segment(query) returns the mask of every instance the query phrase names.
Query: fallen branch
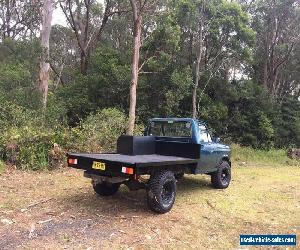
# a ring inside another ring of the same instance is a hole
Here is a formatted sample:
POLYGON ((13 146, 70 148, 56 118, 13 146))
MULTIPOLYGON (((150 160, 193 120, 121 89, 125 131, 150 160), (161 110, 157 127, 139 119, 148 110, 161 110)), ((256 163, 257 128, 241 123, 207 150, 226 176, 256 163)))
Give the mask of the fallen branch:
POLYGON ((140 216, 132 215, 134 216, 123 216, 125 215, 117 216, 111 216, 96 214, 97 216, 101 218, 105 218, 112 219, 112 218, 119 219, 127 219, 140 218, 140 216))
POLYGON ((53 199, 54 198, 50 198, 48 199, 43 200, 30 204, 30 206, 29 204, 27 208, 31 208, 40 204, 43 204, 53 199))
POLYGON ((213 205, 212 204, 209 200, 206 200, 206 202, 209 206, 210 207, 216 211, 221 212, 213 205))
POLYGON ((50 222, 54 219, 50 219, 46 220, 37 222, 40 224, 43 224, 49 222, 50 222))

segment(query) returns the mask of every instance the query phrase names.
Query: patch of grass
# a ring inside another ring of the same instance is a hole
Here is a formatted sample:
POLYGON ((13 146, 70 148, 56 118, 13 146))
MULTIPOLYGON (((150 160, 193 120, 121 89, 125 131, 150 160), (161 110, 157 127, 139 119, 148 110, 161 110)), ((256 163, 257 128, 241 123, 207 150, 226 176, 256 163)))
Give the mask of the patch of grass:
POLYGON ((271 164, 262 166, 260 164, 249 167, 244 167, 234 164, 232 170, 232 182, 228 189, 220 190, 212 188, 209 175, 186 175, 182 180, 178 181, 178 190, 175 204, 171 212, 161 215, 153 214, 147 207, 145 190, 131 192, 123 185, 119 192, 111 197, 99 197, 93 191, 90 180, 82 177, 82 171, 67 168, 54 171, 42 171, 38 172, 14 170, 1 176, 0 206, 0 217, 15 222, 9 225, 0 225, 0 235, 5 235, 0 241, 0 249, 4 247, 13 249, 20 245, 25 249, 107 249, 240 249, 239 242, 239 234, 295 234, 300 238, 300 170, 299 166, 278 165, 274 166, 271 164), (29 239, 27 233, 35 222, 34 238, 29 239))
POLYGON ((1 175, 5 168, 5 163, 4 162, 0 160, 0 175, 1 175))
POLYGON ((246 165, 244 164, 257 165, 276 166, 281 165, 296 166, 300 166, 300 162, 299 160, 291 159, 287 156, 287 154, 286 150, 281 149, 277 149, 265 150, 254 149, 250 147, 242 147, 236 144, 232 144, 231 146, 232 152, 232 160, 233 162, 238 164, 239 165, 246 165))
POLYGON ((232 172, 232 182, 229 188, 224 190, 220 190, 212 189, 210 183, 210 178, 207 176, 186 176, 183 181, 179 183, 179 194, 177 199, 182 201, 182 206, 197 204, 204 206, 208 204, 210 207, 223 214, 227 214, 243 220, 247 220, 259 223, 261 222, 271 223, 276 215, 276 222, 283 224, 288 221, 300 224, 300 220, 295 218, 300 204, 298 200, 300 194, 296 191, 299 189, 300 171, 299 167, 293 166, 275 167, 256 167, 254 166, 250 168, 238 167, 233 167, 232 172))

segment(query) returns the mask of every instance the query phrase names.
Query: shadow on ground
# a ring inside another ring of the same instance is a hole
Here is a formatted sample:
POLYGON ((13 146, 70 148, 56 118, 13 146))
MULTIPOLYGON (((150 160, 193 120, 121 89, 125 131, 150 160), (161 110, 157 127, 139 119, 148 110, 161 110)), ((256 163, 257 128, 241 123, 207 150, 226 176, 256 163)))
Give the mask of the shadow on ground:
MULTIPOLYGON (((67 209, 74 210, 74 209, 83 211, 86 213, 92 214, 100 216, 119 216, 124 213, 140 213, 150 216, 154 214, 148 210, 147 203, 146 190, 131 191, 130 192, 126 186, 122 185, 118 193, 110 197, 102 197, 94 193, 94 192, 91 186, 77 192, 68 193, 64 193, 59 197, 55 198, 58 206, 63 206, 67 209)), ((213 189, 209 181, 205 179, 198 179, 189 177, 185 177, 178 181, 177 197, 183 195, 188 192, 191 193, 194 191, 201 192, 206 192, 213 189)))

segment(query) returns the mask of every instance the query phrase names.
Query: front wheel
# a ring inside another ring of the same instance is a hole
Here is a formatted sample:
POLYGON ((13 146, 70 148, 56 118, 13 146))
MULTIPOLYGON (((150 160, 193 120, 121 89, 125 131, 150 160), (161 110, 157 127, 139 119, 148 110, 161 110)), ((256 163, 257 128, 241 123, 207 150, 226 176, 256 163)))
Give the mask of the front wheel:
POLYGON ((152 174, 148 183, 147 198, 149 208, 153 211, 162 214, 167 212, 170 211, 175 201, 176 191, 176 180, 174 175, 175 174, 170 171, 162 171, 152 174))
POLYGON ((120 186, 120 184, 118 183, 114 183, 102 182, 100 183, 91 183, 93 184, 93 188, 96 193, 101 196, 110 196, 115 194, 118 190, 120 186))
POLYGON ((223 161, 219 166, 217 171, 213 173, 212 172, 211 179, 212 185, 216 188, 220 189, 224 189, 228 187, 230 183, 231 179, 231 168, 228 162, 227 161, 223 161))

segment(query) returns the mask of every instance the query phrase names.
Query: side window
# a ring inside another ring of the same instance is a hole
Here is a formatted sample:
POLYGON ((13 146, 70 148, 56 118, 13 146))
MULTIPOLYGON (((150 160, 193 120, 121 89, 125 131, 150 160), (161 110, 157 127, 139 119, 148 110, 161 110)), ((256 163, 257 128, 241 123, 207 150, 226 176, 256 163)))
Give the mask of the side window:
POLYGON ((200 138, 200 142, 212 142, 211 136, 210 135, 206 127, 207 126, 205 126, 201 124, 199 124, 200 138))

